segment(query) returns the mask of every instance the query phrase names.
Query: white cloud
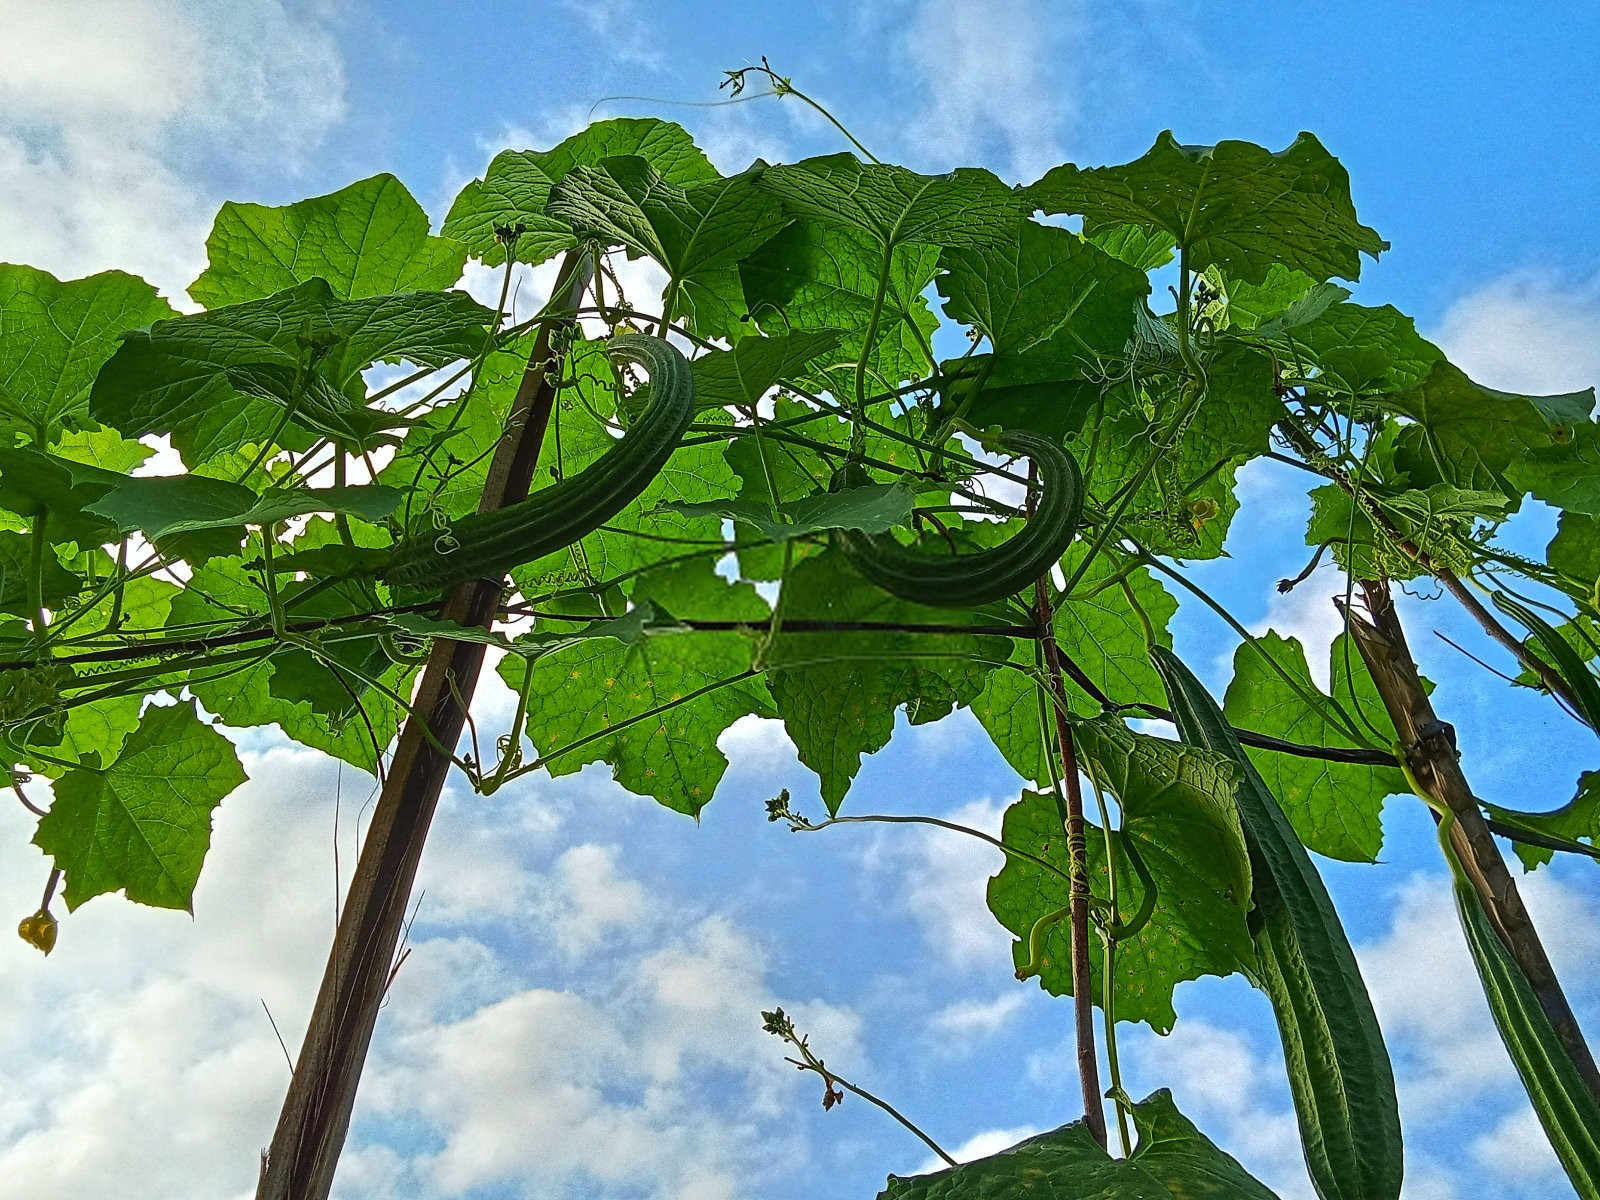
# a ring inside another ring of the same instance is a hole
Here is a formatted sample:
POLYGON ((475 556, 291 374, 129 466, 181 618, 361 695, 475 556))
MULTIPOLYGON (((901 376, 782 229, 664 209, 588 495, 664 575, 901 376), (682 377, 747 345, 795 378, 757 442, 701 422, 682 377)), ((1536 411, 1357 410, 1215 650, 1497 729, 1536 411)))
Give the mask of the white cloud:
POLYGON ((1402 1190, 1402 1200, 1456 1200, 1460 1194, 1451 1180, 1436 1166, 1417 1162, 1414 1157, 1408 1164, 1402 1190))
POLYGON ((1281 1065, 1270 1052, 1262 1055, 1239 1032, 1194 1019, 1179 1020, 1170 1036, 1158 1037, 1141 1030, 1125 1039, 1129 1076, 1158 1080, 1171 1087, 1176 1105, 1214 1142, 1223 1148, 1285 1200, 1311 1200, 1295 1119, 1287 1105, 1281 1065))
MULTIPOLYGON (((760 1026, 760 1011, 781 1002, 835 1068, 870 1073, 859 1017, 836 1004, 777 994, 763 944, 725 916, 700 917, 628 876, 614 847, 556 844, 564 806, 544 783, 482 798, 446 793, 422 872, 422 920, 382 1016, 338 1183, 340 1196, 452 1196, 486 1181, 582 1196, 597 1182, 618 1182, 661 1200, 734 1200, 774 1162, 808 1153, 790 1126, 797 1104, 812 1106, 814 1077, 798 1077, 760 1026), (541 987, 524 977, 530 953, 541 962, 541 987)), ((280 748, 243 756, 252 781, 223 801, 192 918, 103 898, 63 917, 60 943, 47 961, 16 939, 0 941, 0 1078, 0 1176, 17 1195, 100 1195, 113 1182, 128 1200, 251 1195, 257 1149, 268 1140, 289 1072, 260 1002, 266 1000, 293 1054, 318 983, 333 925, 333 763, 307 750, 280 748)), ((35 906, 47 864, 27 842, 29 816, 16 804, 0 808, 0 909, 21 914, 35 906)), ((345 776, 345 838, 361 797, 345 776)))
MULTIPOLYGON (((1394 917, 1390 932, 1381 940, 1358 947, 1358 956, 1381 1026, 1403 1053, 1397 1055, 1396 1071, 1403 1113, 1409 1120, 1432 1119, 1486 1094, 1521 1098, 1522 1090, 1492 1023, 1454 911, 1448 879, 1419 873, 1407 881, 1390 902, 1394 917)), ((1593 1003, 1592 988, 1583 988, 1584 966, 1600 957, 1600 932, 1585 916, 1587 900, 1546 870, 1520 879, 1518 885, 1559 976, 1566 981, 1573 1004, 1593 1003)))
POLYGON ((950 1038, 958 1048, 965 1049, 969 1043, 977 1039, 992 1036, 1006 1026, 1024 1004, 1024 993, 1013 990, 1001 994, 990 1000, 966 1000, 953 1003, 936 1013, 929 1020, 930 1031, 943 1038, 950 1038))
MULTIPOLYGON (((255 1149, 266 1141, 289 1072, 261 1006, 266 1001, 293 1049, 333 929, 332 770, 317 754, 286 749, 244 757, 252 781, 226 799, 215 815, 212 856, 196 892, 194 916, 130 905, 118 897, 99 898, 62 918, 59 946, 47 961, 14 938, 0 942, 0 997, 9 1018, 0 1034, 0 1069, 11 1095, 28 1101, 0 1110, 0 1175, 17 1195, 101 1194, 112 1182, 128 1198, 249 1194, 255 1149), (163 1120, 150 1120, 153 1104, 160 1104, 163 1120)), ((0 815, 0 908, 21 913, 36 905, 46 862, 31 845, 19 805, 0 815)))
MULTIPOLYGON (((988 878, 1004 864, 1001 852, 975 838, 936 828, 913 826, 896 828, 877 836, 863 853, 864 864, 878 876, 879 883, 892 883, 896 904, 917 922, 930 949, 951 965, 966 968, 988 967, 1010 974, 1012 936, 992 917, 984 901, 988 878)), ((941 817, 998 836, 1006 802, 986 799, 971 802, 941 817)))
POLYGON ((1449 359, 1478 382, 1495 389, 1543 394, 1572 391, 1600 384, 1600 273, 1586 280, 1569 278, 1548 270, 1529 270, 1515 272, 1490 282, 1465 295, 1450 307, 1432 337, 1449 359))
POLYGON ((732 769, 756 774, 771 775, 793 767, 798 762, 797 753, 781 721, 747 715, 738 719, 718 737, 717 748, 729 759, 732 769))
POLYGON ((1472 1157, 1483 1167, 1510 1182, 1525 1184, 1535 1178, 1561 1178, 1563 1169, 1549 1148, 1548 1140, 1531 1106, 1524 1106, 1507 1114, 1494 1129, 1475 1139, 1471 1146, 1472 1157))
POLYGON ((638 924, 647 913, 646 894, 641 884, 617 874, 617 848, 585 844, 568 849, 556 860, 554 873, 560 894, 566 898, 565 911, 553 922, 557 937, 568 953, 580 953, 594 948, 612 931, 638 924))
MULTIPOLYGON (((1337 636, 1343 632, 1343 620, 1334 602, 1334 596, 1344 597, 1346 589, 1346 576, 1331 560, 1331 551, 1316 570, 1287 593, 1273 592, 1265 615, 1251 626, 1251 632, 1259 636, 1270 629, 1284 637, 1298 638, 1305 651, 1312 679, 1325 692, 1330 686, 1330 647, 1337 636)), ((1231 651, 1227 675, 1231 677, 1231 651)))
POLYGON ((1077 114, 1083 48, 1059 31, 1077 29, 1083 18, 1080 3, 1046 4, 1033 0, 1003 0, 981 5, 954 0, 935 0, 912 9, 901 45, 903 57, 925 92, 924 104, 903 123, 906 138, 917 153, 934 160, 933 169, 947 169, 959 163, 996 160, 991 143, 996 140, 1014 181, 1029 182, 1063 156, 1057 131, 1073 122, 1077 114), (995 30, 1011 31, 1008 36, 995 36, 995 30))
POLYGON ((344 62, 326 23, 279 0, 247 0, 221 7, 186 5, 173 0, 127 0, 97 6, 91 17, 78 7, 0 0, 0 168, 0 260, 27 262, 67 278, 114 267, 141 273, 176 300, 204 264, 203 241, 220 196, 197 180, 193 162, 214 156, 237 165, 296 169, 344 113, 344 62))
POLYGON ((660 38, 649 19, 632 0, 560 0, 559 8, 572 15, 600 43, 604 45, 607 58, 618 64, 638 67, 650 71, 660 70, 666 61, 660 38))
MULTIPOLYGON (((996 1154, 1042 1132, 1037 1126, 1025 1125, 1012 1128, 1000 1128, 981 1131, 954 1147, 945 1147, 947 1153, 959 1163, 967 1163, 996 1154)), ((936 1156, 930 1156, 908 1174, 919 1175, 946 1169, 948 1164, 936 1156)))
MULTIPOLYGON (((647 1195, 692 1200, 744 1194, 765 1168, 776 1133, 761 1124, 784 1114, 796 1087, 807 1087, 781 1060, 781 1052, 760 1029, 759 1011, 773 1003, 760 946, 722 917, 699 922, 644 958, 624 958, 594 987, 572 992, 535 987, 505 996, 459 1019, 413 1028, 392 1042, 367 1089, 373 1113, 425 1121, 440 1144, 413 1164, 433 1193, 447 1195, 510 1180, 543 1194, 590 1194, 594 1183, 638 1187, 647 1195), (730 1077, 742 1098, 726 1104, 730 1077), (715 1078, 717 1103, 705 1089, 715 1078)), ((785 1003, 800 1027, 835 1064, 860 1062, 859 1022, 852 1013, 823 1004, 785 1003)))

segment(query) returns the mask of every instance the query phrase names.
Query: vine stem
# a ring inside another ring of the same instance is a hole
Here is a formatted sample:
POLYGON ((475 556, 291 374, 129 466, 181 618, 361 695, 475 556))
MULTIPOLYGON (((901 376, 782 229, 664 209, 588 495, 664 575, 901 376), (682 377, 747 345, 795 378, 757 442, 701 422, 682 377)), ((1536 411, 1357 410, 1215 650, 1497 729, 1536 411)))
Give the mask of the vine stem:
POLYGON ((790 817, 793 832, 819 831, 835 825, 858 823, 922 824, 956 832, 985 842, 998 849, 1008 857, 1032 863, 1042 869, 1070 881, 1071 876, 1047 860, 1012 845, 981 830, 944 819, 918 814, 860 814, 844 817, 831 817, 814 823, 797 817, 790 817))
MULTIPOLYGON (((1072 879, 1070 886, 1071 973, 1078 1072, 1087 1129, 1103 1149, 1108 1140, 1102 1101, 1094 1031, 1093 999, 1089 955, 1089 892, 1081 784, 1072 730, 1066 716, 1068 710, 1061 657, 1054 634, 1049 577, 1040 577, 1035 586, 1035 616, 1041 632, 1039 644, 1046 672, 1046 684, 1052 690, 1055 730, 1065 784, 1066 816, 1064 823, 1072 879)), ((1034 494, 1029 492, 1029 507, 1031 511, 1034 494)))
MULTIPOLYGON (((347 1131, 366 1054, 389 981, 410 891, 433 815, 452 761, 434 742, 450 747, 459 739, 485 655, 483 644, 436 639, 367 832, 292 1078, 269 1150, 263 1157, 256 1200, 327 1200, 347 1131)), ((512 406, 505 437, 493 458, 478 509, 490 512, 528 494, 555 398, 556 381, 546 370, 553 334, 568 326, 589 280, 590 260, 581 250, 563 257, 546 324, 542 324, 512 406)), ((492 622, 503 589, 499 580, 465 582, 453 591, 443 615, 463 625, 485 627, 492 622)))
POLYGON ((1531 672, 1552 695, 1576 706, 1576 699, 1571 688, 1556 670, 1517 639, 1478 599, 1456 573, 1434 561, 1430 555, 1404 534, 1381 508, 1357 488, 1347 472, 1335 465, 1320 470, 1314 463, 1326 460, 1310 436, 1291 418, 1277 424, 1292 445, 1307 461, 1308 468, 1338 484, 1355 502, 1366 516, 1390 538, 1406 556, 1433 576, 1475 620, 1489 637, 1513 655, 1519 664, 1531 672))
POLYGON ((47 626, 47 619, 43 596, 43 578, 44 558, 47 548, 46 527, 49 510, 41 508, 34 518, 30 544, 30 565, 28 583, 29 604, 33 615, 33 637, 35 641, 42 639, 47 626))
POLYGON ((827 1068, 822 1060, 810 1049, 807 1038, 797 1035, 787 1017, 779 1009, 770 1014, 763 1014, 768 1020, 767 1030, 774 1032, 799 1052, 800 1059, 785 1056, 785 1060, 802 1072, 809 1071, 818 1074, 824 1081, 826 1090, 824 1108, 828 1108, 843 1098, 833 1094, 833 1087, 838 1086, 880 1108, 921 1141, 951 1168, 958 1166, 958 1162, 924 1131, 891 1104, 827 1068))
POLYGON ((1449 836, 1460 863, 1499 935, 1532 987, 1561 1042, 1591 1092, 1600 1100, 1600 1072, 1509 871, 1506 867, 1460 765, 1453 740, 1439 721, 1421 682, 1385 581, 1364 579, 1359 583, 1367 614, 1363 616, 1345 608, 1346 623, 1399 736, 1407 771, 1422 786, 1424 803, 1441 805, 1454 819, 1449 836))

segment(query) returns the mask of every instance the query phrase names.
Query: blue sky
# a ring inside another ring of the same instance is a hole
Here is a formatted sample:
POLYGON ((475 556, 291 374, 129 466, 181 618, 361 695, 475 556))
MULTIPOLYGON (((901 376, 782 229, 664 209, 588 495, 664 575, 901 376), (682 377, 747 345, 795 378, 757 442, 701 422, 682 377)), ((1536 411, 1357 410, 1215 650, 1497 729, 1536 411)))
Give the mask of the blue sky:
MULTIPOLYGON (((283 204, 385 169, 398 174, 436 217, 499 148, 552 145, 610 94, 715 101, 721 72, 767 56, 883 157, 929 171, 976 163, 1023 182, 1057 162, 1125 162, 1170 126, 1185 143, 1243 137, 1277 148, 1309 128, 1348 166, 1360 215, 1395 245, 1359 284, 1358 301, 1401 305, 1468 372, 1492 387, 1550 392, 1600 383, 1600 260, 1591 237, 1600 187, 1592 64, 1600 14, 1565 5, 1364 5, 866 3, 818 8, 708 4, 296 4, 250 0, 209 8, 136 0, 83 12, 0 0, 0 256, 72 277, 113 266, 144 272, 175 298, 201 268, 209 219, 223 198, 283 204)), ((855 1098, 824 1115, 814 1077, 797 1077, 759 1030, 759 1009, 783 1003, 831 1065, 898 1104, 949 1148, 986 1153, 1073 1115, 1069 1006, 1011 979, 1008 938, 982 906, 994 852, 933 831, 852 827, 794 836, 766 824, 760 803, 785 785, 816 813, 816 786, 774 724, 749 721, 722 740, 733 765, 699 825, 616 789, 603 769, 511 787, 489 799, 449 792, 427 855, 413 949, 382 1022, 336 1195, 471 1198, 571 1195, 692 1200, 874 1195, 887 1172, 922 1169, 925 1149, 855 1098)), ((246 1197, 288 1073, 260 1002, 297 1047, 333 924, 335 837, 347 875, 369 781, 262 730, 240 740, 252 781, 219 810, 213 853, 190 919, 102 899, 72 915, 48 963, 15 942, 0 944, 0 1175, 29 1196, 246 1197)), ((1391 1038, 1408 1138, 1408 1200, 1568 1195, 1503 1057, 1462 951, 1428 820, 1415 801, 1391 802, 1381 865, 1323 864, 1391 1038)), ((1267 1002, 1236 978, 1184 985, 1171 1037, 1124 1025, 1121 1039, 1130 1092, 1171 1085, 1183 1110, 1285 1197, 1308 1197, 1267 1002)), ((1470 666, 1429 631, 1481 645, 1452 603, 1422 588, 1402 608, 1441 715, 1458 726, 1467 775, 1486 798, 1535 809, 1564 803, 1595 745, 1551 706, 1470 666)), ((1248 624, 1327 644, 1337 581, 1322 574, 1284 598, 1270 584, 1305 561, 1300 482, 1265 465, 1244 474, 1229 559, 1196 572, 1248 624)), ((966 713, 927 728, 906 728, 861 770, 850 810, 938 813, 994 829, 1020 785, 966 713)), ((679 119, 724 170, 841 148, 835 134, 797 104, 770 100, 713 109, 613 100, 594 112, 679 119)), ((1576 862, 1525 878, 1525 893, 1588 1029, 1600 1031, 1600 871, 1576 862)), ((21 808, 0 809, 0 911, 27 912, 45 872, 21 808)), ((1234 644, 1204 609, 1184 602, 1175 623, 1180 651, 1221 688, 1234 644)), ((1554 522, 1531 502, 1514 543, 1538 554, 1554 522)), ((505 718, 505 694, 487 691, 479 721, 505 718)))

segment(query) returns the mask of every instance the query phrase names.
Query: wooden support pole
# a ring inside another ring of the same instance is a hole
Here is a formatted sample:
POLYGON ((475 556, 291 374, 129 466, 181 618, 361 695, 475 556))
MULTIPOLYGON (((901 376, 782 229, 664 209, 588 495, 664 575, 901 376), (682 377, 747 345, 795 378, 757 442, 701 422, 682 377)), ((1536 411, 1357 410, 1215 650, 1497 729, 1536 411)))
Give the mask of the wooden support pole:
POLYGON ((1380 580, 1360 581, 1367 615, 1345 610, 1347 625, 1398 733, 1412 772, 1433 798, 1446 805, 1456 819, 1450 835, 1455 850, 1500 937, 1531 984, 1544 1011, 1591 1091, 1600 1099, 1600 1072, 1519 894, 1459 764, 1454 737, 1438 719, 1421 682, 1386 583, 1380 580))
MULTIPOLYGON (((436 639, 424 669, 360 854, 307 1031, 269 1150, 263 1156, 256 1200, 327 1200, 343 1146, 364 1063, 390 974, 418 863, 452 759, 440 747, 456 746, 485 656, 483 644, 436 639)), ((528 494, 556 393, 556 382, 546 372, 555 332, 571 327, 592 267, 592 254, 573 250, 562 259, 552 302, 554 315, 542 325, 508 417, 505 434, 491 462, 478 510, 485 513, 516 502, 528 494)), ((466 626, 488 627, 500 600, 501 581, 472 581, 456 586, 441 615, 466 626)))

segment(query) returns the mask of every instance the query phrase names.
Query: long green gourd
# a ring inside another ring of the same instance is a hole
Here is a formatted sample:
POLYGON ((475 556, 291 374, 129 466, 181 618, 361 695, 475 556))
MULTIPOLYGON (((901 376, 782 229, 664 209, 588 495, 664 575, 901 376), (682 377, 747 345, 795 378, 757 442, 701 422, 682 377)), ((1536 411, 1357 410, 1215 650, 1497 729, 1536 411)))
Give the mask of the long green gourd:
POLYGON ((649 374, 652 398, 617 444, 580 472, 505 508, 456 519, 445 531, 424 533, 399 543, 379 576, 392 585, 432 588, 450 586, 470 579, 499 578, 511 569, 574 543, 622 511, 654 481, 679 443, 694 415, 692 371, 683 354, 663 340, 639 334, 624 334, 609 340, 610 353, 639 363, 649 374))
POLYGON ((1397 1200, 1404 1168, 1401 1131, 1391 1063, 1350 945, 1319 874, 1282 810, 1254 768, 1216 702, 1183 663, 1164 647, 1152 646, 1151 657, 1164 682, 1179 733, 1185 742, 1224 754, 1242 770, 1237 802, 1254 873, 1252 929, 1258 962, 1257 984, 1269 997, 1277 1019, 1308 1172, 1321 1200, 1397 1200))
POLYGON ((1495 1023, 1549 1141, 1579 1196, 1586 1200, 1600 1200, 1600 1107, 1587 1089, 1533 991, 1488 920, 1475 889, 1459 876, 1454 887, 1458 914, 1495 1023))
POLYGON ((1571 690, 1579 716, 1596 731, 1600 733, 1600 683, 1589 669, 1584 658, 1560 633, 1533 610, 1505 593, 1496 591, 1491 598, 1499 609, 1525 626, 1544 649, 1555 669, 1571 690))
MULTIPOLYGON (((834 530, 832 540, 859 573, 884 590, 912 602, 935 607, 965 608, 1006 598, 1035 583, 1056 564, 1076 536, 1082 515, 1084 491, 1079 465, 1058 442, 1040 434, 1020 430, 1003 433, 998 442, 1005 449, 1032 459, 1038 471, 1043 493, 1038 506, 1022 530, 998 546, 976 553, 943 557, 921 553, 904 546, 887 533, 869 534, 853 530, 834 530)), ((859 466, 846 467, 835 476, 834 486, 854 486, 867 481, 859 466)))

